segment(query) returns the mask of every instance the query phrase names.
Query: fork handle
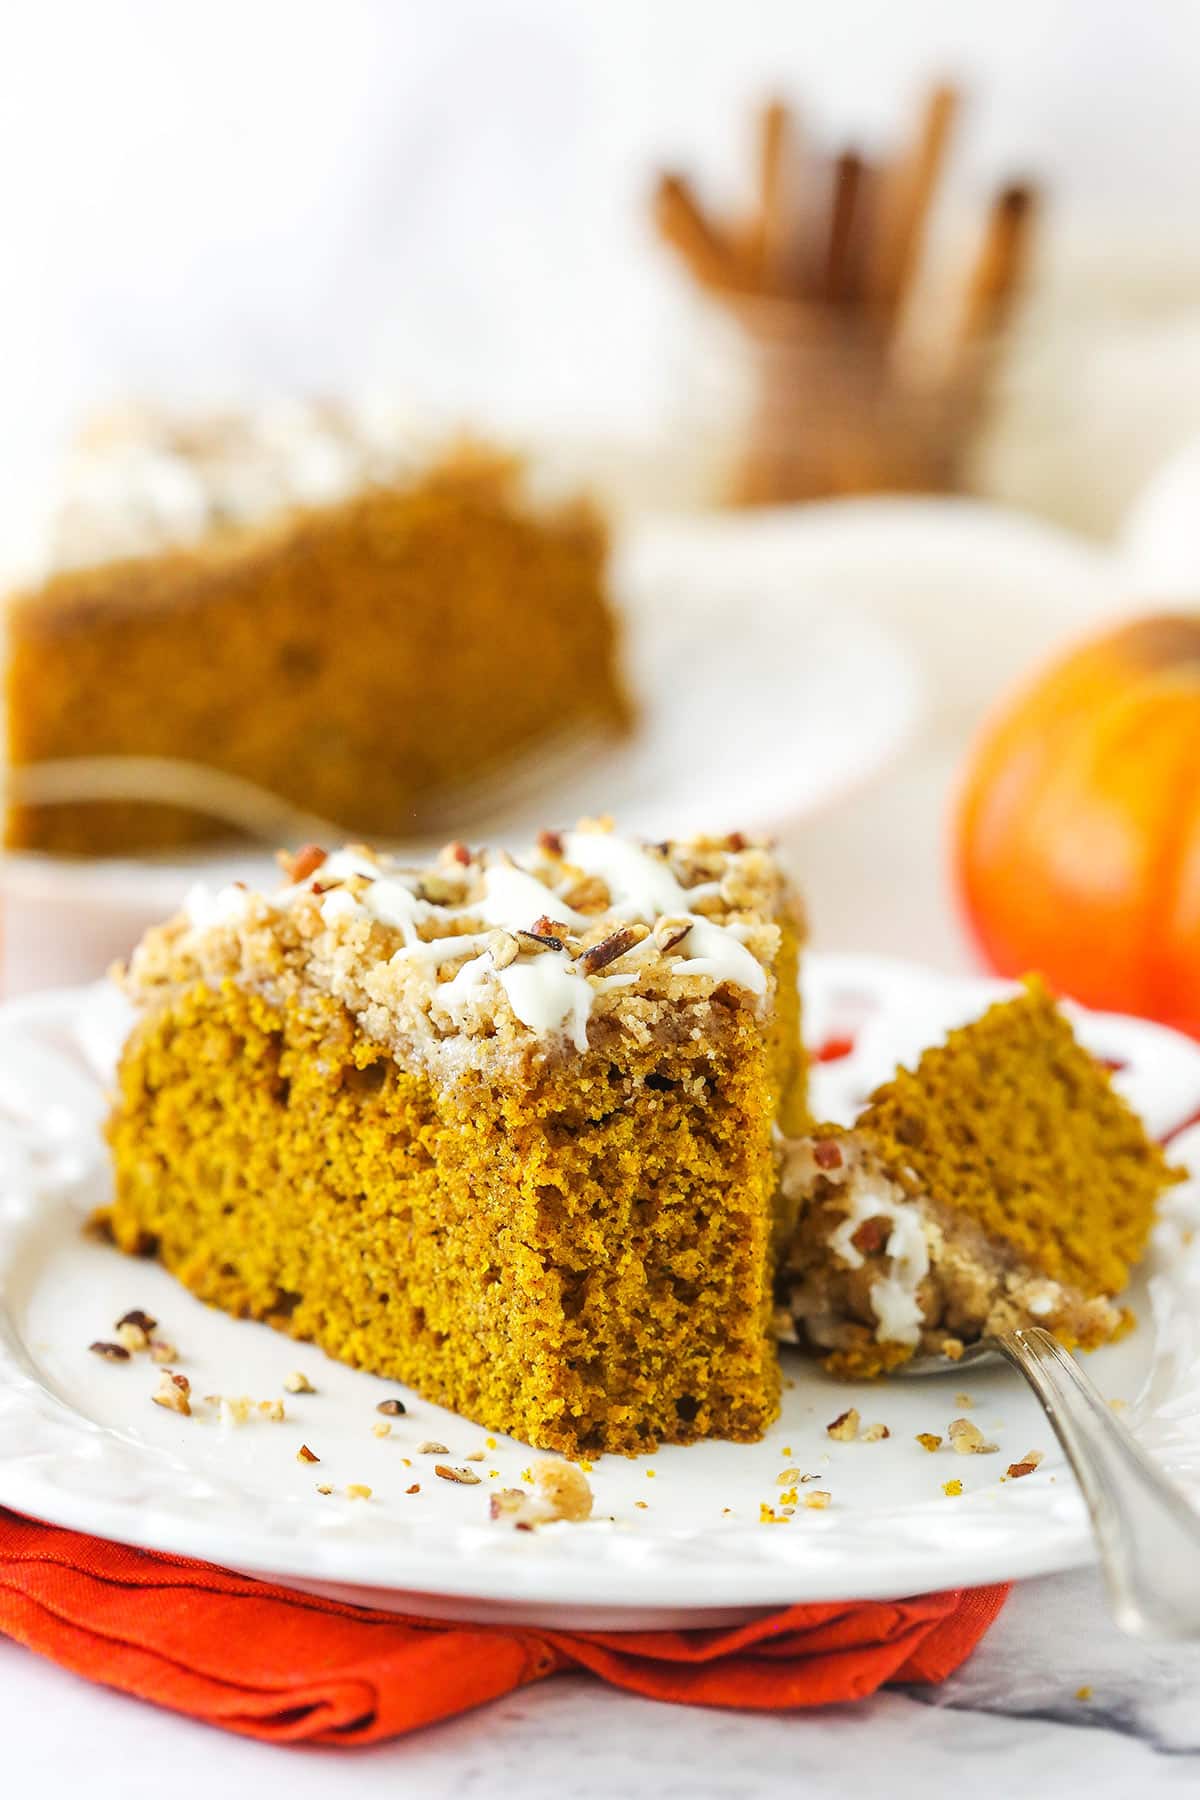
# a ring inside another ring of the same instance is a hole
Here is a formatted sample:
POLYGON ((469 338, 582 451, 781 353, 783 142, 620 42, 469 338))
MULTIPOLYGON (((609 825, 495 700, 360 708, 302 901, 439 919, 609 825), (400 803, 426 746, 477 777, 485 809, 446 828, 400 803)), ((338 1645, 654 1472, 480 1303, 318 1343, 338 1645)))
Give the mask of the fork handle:
POLYGON ((1075 1474, 1089 1510, 1117 1623, 1138 1637, 1183 1640, 1200 1638, 1200 1516, 1177 1486, 1155 1466, 1068 1353, 1046 1330, 1035 1326, 997 1335, 994 1346, 1023 1374, 1039 1400, 1075 1474))

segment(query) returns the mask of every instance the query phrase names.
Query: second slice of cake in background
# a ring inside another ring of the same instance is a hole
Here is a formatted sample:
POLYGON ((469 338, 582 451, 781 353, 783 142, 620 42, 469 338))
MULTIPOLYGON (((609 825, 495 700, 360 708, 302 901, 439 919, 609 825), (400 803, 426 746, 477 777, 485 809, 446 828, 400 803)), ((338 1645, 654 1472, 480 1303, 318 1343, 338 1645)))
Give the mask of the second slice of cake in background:
POLYGON ((660 1441, 760 1437, 776 1411, 780 1379, 772 1328, 773 1275, 791 1220, 777 1180, 781 1136, 804 1128, 804 1063, 798 1028, 799 909, 770 851, 735 838, 643 845, 598 828, 546 835, 526 859, 450 846, 433 866, 410 870, 361 850, 302 854, 282 892, 195 894, 187 912, 148 935, 124 978, 140 1016, 123 1055, 110 1131, 116 1184, 109 1224, 122 1249, 155 1253, 195 1294, 232 1312, 259 1318, 495 1429, 567 1453, 650 1450, 660 1441))
POLYGON ((378 840, 429 834, 475 783, 500 779, 539 744, 623 732, 631 715, 618 667, 617 628, 606 590, 606 530, 585 502, 535 503, 515 459, 467 446, 419 459, 334 408, 312 408, 285 419, 144 420, 92 447, 66 487, 50 575, 7 602, 6 739, 10 793, 5 836, 9 847, 94 855, 173 845, 231 830, 229 777, 280 803, 271 832, 288 807, 378 840))
POLYGON ((956 1031, 877 1091, 851 1128, 821 1127, 789 1149, 783 1184, 800 1215, 783 1280, 800 1339, 821 1353, 832 1372, 854 1377, 879 1375, 922 1352, 955 1356, 982 1337, 1021 1326, 1042 1325, 1069 1346, 1094 1347, 1118 1334, 1129 1316, 1115 1303, 1145 1247, 1158 1197, 1181 1174, 1175 1171, 1039 982, 1030 980, 1023 992, 956 1031))

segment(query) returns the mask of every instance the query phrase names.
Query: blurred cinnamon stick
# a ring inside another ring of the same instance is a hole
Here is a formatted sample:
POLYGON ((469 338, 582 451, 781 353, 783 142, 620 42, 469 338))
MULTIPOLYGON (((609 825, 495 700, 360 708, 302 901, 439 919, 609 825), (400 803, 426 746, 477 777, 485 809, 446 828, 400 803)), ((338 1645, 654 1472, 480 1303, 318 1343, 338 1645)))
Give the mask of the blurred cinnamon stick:
POLYGON ((654 196, 654 216, 660 235, 682 255, 698 281, 709 289, 735 289, 741 281, 736 253, 725 234, 711 222, 702 209, 687 178, 669 171, 660 177, 654 196))
POLYGON ((969 280, 959 339, 967 345, 995 335, 1005 325, 1025 273, 1035 209, 1034 189, 1025 183, 1007 186, 994 201, 977 258, 969 280))
POLYGON ((742 216, 724 220, 705 210, 685 176, 670 171, 659 179, 654 200, 657 229, 705 290, 728 308, 755 352, 756 388, 737 498, 756 501, 899 489, 939 492, 962 484, 970 445, 993 387, 1006 327, 1024 277, 1036 211, 1033 188, 1010 184, 993 203, 960 300, 935 304, 931 287, 926 318, 914 306, 932 217, 960 105, 959 89, 944 82, 927 93, 912 135, 896 160, 882 166, 849 148, 829 164, 804 155, 794 113, 782 98, 770 98, 757 112, 753 201, 742 216))
POLYGON ((919 262, 929 216, 944 164, 961 97, 957 89, 945 83, 933 89, 925 102, 914 139, 905 155, 887 174, 870 283, 872 300, 885 317, 892 318, 900 311, 919 262))
POLYGON ((1022 284, 1028 258, 1035 207, 1034 189, 1025 184, 1015 184, 1003 190, 994 201, 969 280, 947 385, 957 411, 957 430, 964 441, 980 430, 985 418, 1006 327, 1022 284))
POLYGON ((828 243, 821 286, 824 299, 833 304, 843 304, 849 299, 855 262, 854 242, 861 225, 861 205, 864 182, 864 162, 858 152, 852 149, 844 152, 836 159, 833 170, 828 243))
POLYGON ((756 207, 747 233, 746 256, 751 284, 769 292, 785 286, 794 248, 800 171, 800 149, 793 114, 785 101, 773 98, 762 107, 758 116, 756 207))

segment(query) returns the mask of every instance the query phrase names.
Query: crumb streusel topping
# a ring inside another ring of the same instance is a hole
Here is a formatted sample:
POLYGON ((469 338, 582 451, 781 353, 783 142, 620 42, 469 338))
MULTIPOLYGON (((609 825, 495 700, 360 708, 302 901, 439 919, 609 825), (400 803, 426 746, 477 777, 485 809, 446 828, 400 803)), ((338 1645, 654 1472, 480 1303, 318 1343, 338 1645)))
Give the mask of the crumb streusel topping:
POLYGON ((315 991, 343 1001, 369 1035, 405 1057, 436 1064, 441 1069, 587 1049, 605 1019, 646 1038, 662 1030, 702 1030, 701 1014, 719 988, 736 1004, 761 1010, 772 983, 785 886, 767 847, 736 836, 647 845, 615 834, 607 822, 584 822, 575 832, 543 833, 533 851, 523 857, 451 844, 429 865, 416 869, 357 845, 328 854, 312 846, 282 860, 288 884, 270 895, 234 885, 191 890, 181 914, 149 932, 118 979, 138 1005, 151 1006, 185 984, 231 978, 286 995, 315 991))

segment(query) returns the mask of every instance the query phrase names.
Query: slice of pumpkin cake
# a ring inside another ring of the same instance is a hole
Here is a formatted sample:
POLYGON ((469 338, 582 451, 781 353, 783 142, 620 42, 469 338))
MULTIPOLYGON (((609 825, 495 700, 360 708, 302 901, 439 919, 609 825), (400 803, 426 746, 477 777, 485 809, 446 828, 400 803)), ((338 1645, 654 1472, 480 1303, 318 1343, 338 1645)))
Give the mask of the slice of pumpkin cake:
POLYGON ((39 579, 4 601, 4 754, 8 765, 6 846, 82 856, 189 843, 292 810, 374 838, 434 837, 475 786, 512 779, 532 755, 625 732, 632 714, 619 667, 618 624, 607 593, 607 532, 601 516, 583 499, 547 501, 514 457, 466 443, 418 453, 401 431, 374 433, 351 412, 311 407, 273 423, 270 416, 136 422, 81 457, 39 579))
POLYGON ((780 1134, 803 1130, 804 1068, 798 1028, 798 907, 771 853, 737 838, 643 845, 594 827, 544 837, 525 859, 449 846, 432 866, 410 870, 362 849, 299 852, 281 892, 195 892, 183 914, 147 934, 122 979, 140 1014, 122 1056, 110 1134, 116 1180, 110 1230, 123 1250, 155 1254, 195 1294, 236 1314, 259 1318, 504 1433, 569 1453, 647 1450, 660 1441, 759 1437, 777 1410, 779 1375, 771 1328, 776 1251, 791 1222, 777 1181, 780 1134))
POLYGON ((1171 1168, 1105 1070, 1079 1043, 1042 983, 1032 979, 1017 997, 997 1004, 878 1090, 851 1129, 823 1126, 788 1149, 783 1184, 799 1215, 784 1274, 785 1297, 801 1338, 823 1355, 832 1372, 858 1377, 878 1375, 923 1351, 956 1355, 981 1337, 1020 1326, 1042 1325, 1067 1345, 1091 1348, 1113 1337, 1129 1319, 1116 1302, 1145 1246, 1159 1194, 1182 1174, 1171 1168))

